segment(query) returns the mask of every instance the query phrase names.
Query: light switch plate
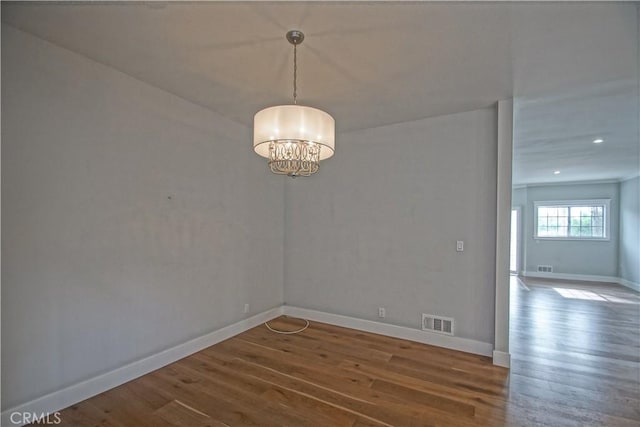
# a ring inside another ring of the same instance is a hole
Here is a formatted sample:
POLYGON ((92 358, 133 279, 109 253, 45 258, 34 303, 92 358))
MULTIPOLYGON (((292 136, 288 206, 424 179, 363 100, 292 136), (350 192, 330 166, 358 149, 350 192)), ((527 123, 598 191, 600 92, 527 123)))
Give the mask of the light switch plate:
POLYGON ((463 252, 464 250, 464 241, 460 241, 460 240, 456 242, 456 251, 459 252, 463 252))

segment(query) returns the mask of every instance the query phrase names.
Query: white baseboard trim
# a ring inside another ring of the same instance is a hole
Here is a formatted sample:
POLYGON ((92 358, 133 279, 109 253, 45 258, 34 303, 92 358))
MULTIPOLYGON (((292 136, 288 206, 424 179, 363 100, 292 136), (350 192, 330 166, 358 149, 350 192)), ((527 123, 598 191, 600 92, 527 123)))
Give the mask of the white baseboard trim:
POLYGON ((493 344, 478 341, 464 338, 444 335, 412 328, 351 317, 291 306, 284 305, 283 308, 283 314, 291 316, 334 325, 408 340, 451 349, 465 352, 487 356, 492 356, 493 350, 493 344))
POLYGON ((638 292, 640 292, 640 283, 634 282, 621 278, 619 278, 618 283, 622 285, 638 292))
POLYGON ((505 367, 506 368, 510 368, 510 363, 511 357, 510 353, 494 350, 493 353, 493 364, 497 366, 505 367))
POLYGON ((565 280, 588 281, 595 282, 616 283, 634 290, 640 292, 640 283, 633 282, 616 276, 608 276, 588 275, 578 274, 558 273, 554 273, 531 271, 523 271, 522 276, 526 277, 556 279, 565 280))
POLYGON ((281 306, 253 316, 160 352, 103 374, 6 410, 0 414, 0 425, 5 426, 20 425, 12 422, 11 414, 15 412, 43 414, 50 414, 89 398, 139 377, 243 332, 283 314, 281 306))
POLYGON ((0 425, 5 426, 20 425, 12 422, 11 414, 15 412, 37 414, 53 414, 58 411, 125 383, 190 355, 284 314, 291 316, 408 340, 470 353, 493 357, 495 365, 509 367, 510 357, 508 353, 494 351, 492 344, 464 338, 448 336, 406 327, 290 306, 281 306, 247 318, 215 331, 103 374, 6 410, 0 414, 0 425))
POLYGON ((526 277, 543 278, 566 280, 587 281, 597 282, 618 283, 619 279, 618 277, 612 276, 586 275, 582 274, 554 273, 531 271, 524 271, 522 275, 526 277))

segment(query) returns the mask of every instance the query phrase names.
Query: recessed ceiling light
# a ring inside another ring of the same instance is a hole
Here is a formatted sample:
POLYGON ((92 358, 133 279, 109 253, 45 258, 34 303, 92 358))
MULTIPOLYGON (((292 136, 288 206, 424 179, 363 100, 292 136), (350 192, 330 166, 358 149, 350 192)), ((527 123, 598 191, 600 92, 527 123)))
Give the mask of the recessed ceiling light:
POLYGON ((558 170, 554 171, 553 173, 556 175, 560 174, 560 171, 558 170))
POLYGON ((594 139, 593 142, 595 144, 599 144, 603 142, 604 140, 600 138, 596 138, 598 139, 594 139))

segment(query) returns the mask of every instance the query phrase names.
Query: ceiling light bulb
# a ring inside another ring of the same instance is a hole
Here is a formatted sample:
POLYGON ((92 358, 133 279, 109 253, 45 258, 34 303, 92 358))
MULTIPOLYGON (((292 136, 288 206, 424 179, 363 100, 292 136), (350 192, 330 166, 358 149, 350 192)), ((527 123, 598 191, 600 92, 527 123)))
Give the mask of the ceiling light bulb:
POLYGON ((599 144, 603 142, 603 139, 599 138, 598 139, 594 139, 593 142, 595 144, 599 144))
POLYGON ((560 174, 560 171, 558 170, 554 171, 553 173, 556 175, 560 174))

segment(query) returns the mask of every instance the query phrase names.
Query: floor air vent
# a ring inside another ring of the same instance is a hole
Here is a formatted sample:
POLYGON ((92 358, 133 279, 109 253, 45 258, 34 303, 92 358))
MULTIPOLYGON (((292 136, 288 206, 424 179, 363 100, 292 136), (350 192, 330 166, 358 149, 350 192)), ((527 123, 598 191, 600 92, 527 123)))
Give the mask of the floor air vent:
POLYGON ((540 272, 553 272, 553 267, 550 265, 538 265, 537 267, 537 271, 540 272))
POLYGON ((454 335, 454 319, 446 317, 432 315, 422 313, 422 329, 425 330, 439 333, 449 335, 454 335))

